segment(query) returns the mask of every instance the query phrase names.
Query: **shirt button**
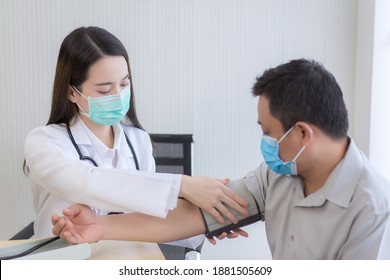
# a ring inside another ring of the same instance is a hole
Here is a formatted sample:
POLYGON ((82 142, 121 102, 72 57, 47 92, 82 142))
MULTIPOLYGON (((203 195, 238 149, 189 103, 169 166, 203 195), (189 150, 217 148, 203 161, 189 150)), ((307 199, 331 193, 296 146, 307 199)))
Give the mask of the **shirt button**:
POLYGON ((290 235, 290 240, 293 241, 294 241, 294 236, 292 235, 290 235))

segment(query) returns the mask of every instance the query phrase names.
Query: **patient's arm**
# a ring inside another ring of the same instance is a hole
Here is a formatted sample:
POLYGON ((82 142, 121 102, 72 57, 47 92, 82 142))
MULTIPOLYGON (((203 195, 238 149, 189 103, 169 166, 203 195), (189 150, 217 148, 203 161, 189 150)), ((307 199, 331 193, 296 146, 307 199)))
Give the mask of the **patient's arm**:
POLYGON ((177 208, 169 212, 168 216, 164 219, 137 213, 117 215, 99 216, 94 213, 88 206, 76 204, 64 210, 64 217, 53 215, 52 219, 53 227, 53 234, 57 235, 71 243, 94 242, 98 240, 126 240, 152 242, 167 242, 182 239, 201 234, 206 232, 206 228, 203 221, 199 208, 185 200, 179 199, 177 208))
POLYGON ((167 242, 186 238, 204 233, 207 233, 210 242, 215 244, 214 236, 218 236, 219 239, 226 237, 234 238, 238 235, 247 236, 246 232, 239 229, 239 227, 247 225, 263 219, 260 209, 255 199, 246 187, 245 180, 243 178, 232 181, 228 184, 229 189, 243 197, 249 204, 247 208, 250 216, 243 216, 238 212, 233 209, 229 209, 235 216, 238 221, 238 224, 219 224, 215 218, 184 199, 179 199, 177 208, 169 212, 168 216, 164 219, 137 213, 103 216, 97 216, 89 207, 81 205, 74 205, 69 208, 64 210, 64 217, 59 217, 55 214, 52 218, 53 228, 53 233, 72 243, 91 242, 102 239, 127 240, 151 242, 167 242))

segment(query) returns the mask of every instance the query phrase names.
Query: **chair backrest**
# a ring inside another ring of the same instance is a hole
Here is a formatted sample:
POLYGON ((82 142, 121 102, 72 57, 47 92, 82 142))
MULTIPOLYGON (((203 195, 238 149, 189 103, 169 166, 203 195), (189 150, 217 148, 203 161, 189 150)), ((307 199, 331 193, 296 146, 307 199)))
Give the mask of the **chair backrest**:
POLYGON ((9 240, 13 240, 28 239, 34 235, 34 230, 33 228, 34 222, 31 222, 21 230, 9 239, 9 240))
POLYGON ((162 173, 170 173, 179 174, 192 175, 192 148, 193 138, 191 134, 150 134, 151 139, 153 143, 154 148, 153 153, 156 163, 156 171, 162 173))

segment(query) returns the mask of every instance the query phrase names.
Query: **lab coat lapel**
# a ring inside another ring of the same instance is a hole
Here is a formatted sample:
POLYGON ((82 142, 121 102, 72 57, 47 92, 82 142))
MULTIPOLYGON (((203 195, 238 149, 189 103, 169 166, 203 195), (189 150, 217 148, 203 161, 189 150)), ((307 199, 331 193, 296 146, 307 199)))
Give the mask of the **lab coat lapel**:
POLYGON ((84 130, 86 129, 83 124, 80 118, 78 116, 74 123, 70 128, 75 141, 79 148, 81 152, 84 156, 88 156, 93 158, 96 162, 98 166, 102 166, 102 162, 101 160, 97 155, 97 153, 86 131, 84 130))
MULTIPOLYGON (((135 169, 134 157, 124 135, 124 129, 121 124, 117 124, 113 126, 115 135, 115 141, 114 148, 116 148, 118 153, 118 164, 117 168, 126 169, 130 168, 131 169, 135 169)), ((130 137, 129 133, 127 136, 130 137)))

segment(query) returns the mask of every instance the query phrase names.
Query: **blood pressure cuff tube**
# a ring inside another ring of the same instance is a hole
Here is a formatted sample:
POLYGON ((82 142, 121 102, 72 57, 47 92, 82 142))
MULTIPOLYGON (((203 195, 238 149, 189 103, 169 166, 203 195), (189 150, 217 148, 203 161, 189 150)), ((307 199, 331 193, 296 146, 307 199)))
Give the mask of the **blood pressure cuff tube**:
POLYGON ((244 178, 231 181, 227 186, 229 188, 237 194, 242 198, 248 202, 248 207, 245 208, 249 212, 248 216, 244 216, 235 210, 228 206, 227 207, 232 214, 237 218, 238 222, 236 225, 232 223, 223 225, 219 223, 216 219, 207 212, 202 209, 200 209, 207 230, 206 235, 209 239, 209 237, 217 236, 224 232, 229 232, 230 230, 242 227, 263 219, 260 209, 252 193, 247 189, 244 178))

